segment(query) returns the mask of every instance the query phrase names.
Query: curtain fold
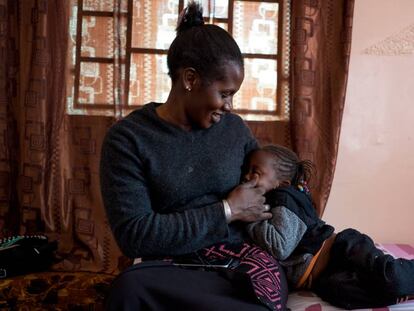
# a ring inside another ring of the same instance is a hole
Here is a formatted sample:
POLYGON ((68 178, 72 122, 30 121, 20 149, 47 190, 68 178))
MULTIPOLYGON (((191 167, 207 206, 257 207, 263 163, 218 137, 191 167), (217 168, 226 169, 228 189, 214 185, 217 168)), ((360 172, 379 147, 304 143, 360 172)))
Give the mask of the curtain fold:
POLYGON ((294 0, 292 4, 292 44, 291 57, 292 79, 291 83, 292 95, 292 104, 290 117, 292 146, 301 158, 313 161, 316 166, 316 175, 311 181, 311 186, 317 212, 322 216, 328 199, 333 179, 336 163, 348 73, 352 27, 354 0, 294 0))
POLYGON ((17 49, 19 60, 17 99, 15 103, 14 116, 17 120, 19 173, 18 186, 17 191, 19 200, 20 222, 19 234, 31 234, 39 232, 59 232, 61 228, 59 208, 62 204, 61 198, 62 194, 60 148, 60 132, 62 128, 65 108, 65 76, 67 45, 68 7, 63 5, 60 1, 34 0, 27 1, 15 1, 18 15, 18 30, 19 38, 17 49))
POLYGON ((18 166, 18 153, 17 155, 19 140, 17 134, 17 120, 14 113, 18 99, 18 80, 19 60, 17 49, 19 39, 18 28, 18 7, 17 2, 6 0, 0 0, 0 237, 9 235, 18 231, 19 227, 20 215, 17 192, 18 166))

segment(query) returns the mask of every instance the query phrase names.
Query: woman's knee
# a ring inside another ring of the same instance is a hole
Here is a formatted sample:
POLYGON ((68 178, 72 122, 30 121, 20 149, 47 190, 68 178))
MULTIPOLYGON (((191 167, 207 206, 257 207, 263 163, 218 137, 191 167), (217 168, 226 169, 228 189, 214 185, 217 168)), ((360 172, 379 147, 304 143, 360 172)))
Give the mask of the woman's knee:
POLYGON ((105 305, 107 310, 139 310, 141 303, 141 297, 144 289, 140 281, 139 275, 139 271, 134 270, 121 273, 113 282, 109 294, 106 299, 105 305))

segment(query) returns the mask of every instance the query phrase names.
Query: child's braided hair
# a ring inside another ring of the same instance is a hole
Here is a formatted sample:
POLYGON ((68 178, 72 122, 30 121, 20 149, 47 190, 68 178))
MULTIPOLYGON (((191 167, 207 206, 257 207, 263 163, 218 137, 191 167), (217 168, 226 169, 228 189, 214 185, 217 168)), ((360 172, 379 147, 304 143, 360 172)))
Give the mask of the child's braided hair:
POLYGON ((305 192, 309 192, 307 185, 314 174, 316 172, 314 164, 310 160, 305 160, 301 161, 295 152, 283 146, 279 145, 268 145, 261 148, 261 150, 270 154, 274 156, 275 159, 274 168, 279 180, 289 180, 293 186, 297 186, 300 190, 305 192))

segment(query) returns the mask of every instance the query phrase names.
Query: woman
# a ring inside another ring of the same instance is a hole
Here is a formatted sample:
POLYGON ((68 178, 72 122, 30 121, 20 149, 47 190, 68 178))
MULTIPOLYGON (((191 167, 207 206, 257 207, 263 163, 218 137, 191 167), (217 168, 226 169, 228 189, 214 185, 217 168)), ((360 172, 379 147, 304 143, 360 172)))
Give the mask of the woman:
POLYGON ((265 303, 273 310, 284 310, 286 299, 286 286, 283 273, 275 263, 278 281, 268 286, 273 288, 273 300, 260 304, 256 294, 261 292, 260 288, 253 289, 245 274, 235 273, 228 269, 190 269, 160 260, 166 257, 178 258, 185 254, 201 255, 195 252, 217 245, 245 245, 239 248, 241 254, 254 254, 244 242, 242 231, 243 223, 271 218, 264 205, 263 189, 255 186, 255 180, 238 187, 244 156, 258 144, 239 116, 230 113, 233 96, 239 89, 244 77, 243 57, 235 41, 227 32, 215 25, 204 25, 201 8, 194 3, 190 3, 181 16, 177 29, 177 35, 168 52, 168 64, 172 85, 168 99, 164 104, 150 103, 133 112, 110 129, 103 144, 101 164, 101 188, 105 206, 112 230, 120 248, 125 255, 132 258, 141 257, 144 262, 127 269, 116 280, 107 301, 107 309, 112 310, 219 310, 223 309, 254 310, 266 309, 265 303))

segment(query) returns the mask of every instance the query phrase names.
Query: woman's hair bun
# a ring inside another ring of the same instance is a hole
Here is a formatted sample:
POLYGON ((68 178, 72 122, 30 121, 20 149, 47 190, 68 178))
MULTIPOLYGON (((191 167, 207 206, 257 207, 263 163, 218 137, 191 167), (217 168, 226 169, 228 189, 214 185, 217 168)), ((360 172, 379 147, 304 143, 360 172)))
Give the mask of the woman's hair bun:
POLYGON ((187 6, 181 13, 178 19, 177 27, 176 30, 178 34, 188 29, 196 26, 200 26, 204 24, 203 14, 203 10, 201 5, 197 2, 193 1, 189 1, 189 2, 187 6))

